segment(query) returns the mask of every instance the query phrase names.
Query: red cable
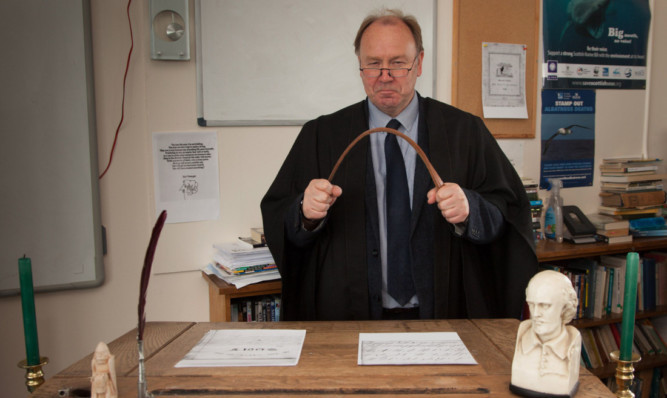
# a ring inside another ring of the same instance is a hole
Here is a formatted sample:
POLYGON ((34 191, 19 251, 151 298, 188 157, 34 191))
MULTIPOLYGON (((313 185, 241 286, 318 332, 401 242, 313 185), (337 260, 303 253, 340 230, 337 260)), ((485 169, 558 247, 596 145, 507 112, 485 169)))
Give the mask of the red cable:
POLYGON ((128 0, 127 9, 127 15, 129 26, 131 42, 131 46, 128 55, 127 60, 126 67, 123 80, 122 101, 121 106, 121 117, 118 125, 116 130, 114 139, 109 158, 109 161, 104 171, 100 174, 99 179, 102 179, 106 173, 110 168, 118 137, 120 129, 124 120, 124 111, 126 88, 126 83, 131 57, 133 50, 133 33, 131 24, 130 11, 130 7, 132 0, 128 0))

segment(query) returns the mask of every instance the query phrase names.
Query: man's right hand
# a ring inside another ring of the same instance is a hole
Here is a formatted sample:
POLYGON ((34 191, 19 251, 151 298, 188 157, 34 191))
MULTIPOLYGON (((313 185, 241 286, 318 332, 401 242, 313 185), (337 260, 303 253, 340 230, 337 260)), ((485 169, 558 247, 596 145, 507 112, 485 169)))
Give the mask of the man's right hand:
POLYGON ((321 220, 326 216, 329 209, 334 203, 338 197, 342 194, 342 188, 332 184, 327 179, 315 179, 310 181, 309 185, 305 190, 302 205, 302 213, 305 218, 311 220, 321 220))

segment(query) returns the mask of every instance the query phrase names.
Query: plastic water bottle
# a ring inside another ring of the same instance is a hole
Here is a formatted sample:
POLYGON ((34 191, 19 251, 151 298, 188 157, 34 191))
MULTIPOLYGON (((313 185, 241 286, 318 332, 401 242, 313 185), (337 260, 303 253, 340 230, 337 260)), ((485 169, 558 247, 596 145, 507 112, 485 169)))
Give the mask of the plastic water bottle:
POLYGON ((547 209, 545 213, 545 234, 548 239, 553 239, 560 243, 563 241, 563 215, 562 211, 563 201, 560 195, 560 188, 562 188, 562 180, 559 178, 549 178, 551 194, 548 199, 547 205, 547 209))

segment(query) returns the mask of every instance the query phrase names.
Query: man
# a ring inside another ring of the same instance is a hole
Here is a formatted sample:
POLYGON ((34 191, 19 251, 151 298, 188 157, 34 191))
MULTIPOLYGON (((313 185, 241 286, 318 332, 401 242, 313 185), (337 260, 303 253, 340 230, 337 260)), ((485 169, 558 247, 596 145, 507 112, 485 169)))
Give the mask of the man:
POLYGON ((526 301, 529 307, 531 319, 522 322, 519 327, 512 367, 512 373, 510 389, 514 392, 523 395, 532 392, 547 393, 556 396, 573 396, 578 386, 581 346, 581 335, 575 327, 565 325, 571 321, 576 313, 578 300, 571 282, 566 276, 556 271, 547 270, 538 273, 530 281, 526 290, 526 301))
POLYGON ((282 276, 282 320, 307 320, 519 317, 523 301, 523 289, 536 269, 529 205, 520 179, 480 119, 437 101, 419 96, 413 87, 421 74, 424 55, 419 24, 415 19, 392 9, 363 20, 355 41, 361 77, 368 98, 364 101, 306 123, 261 204, 266 239, 282 276), (438 173, 446 183, 436 190, 423 163, 417 161, 415 152, 405 141, 385 143, 389 133, 376 133, 361 141, 348 154, 332 182, 325 180, 340 155, 354 138, 370 128, 385 126, 390 123, 417 142, 431 160, 438 173), (404 200, 396 207, 396 196, 404 200))

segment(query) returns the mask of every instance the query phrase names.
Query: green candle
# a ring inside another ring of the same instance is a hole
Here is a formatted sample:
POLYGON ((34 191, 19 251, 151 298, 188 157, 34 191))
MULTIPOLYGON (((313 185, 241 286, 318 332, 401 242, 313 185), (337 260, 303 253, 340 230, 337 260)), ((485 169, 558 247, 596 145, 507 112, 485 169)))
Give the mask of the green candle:
POLYGON ((32 271, 30 258, 25 257, 18 259, 20 286, 23 315, 24 330, 27 360, 27 365, 40 365, 40 360, 35 310, 32 271))
POLYGON ((628 252, 626 259, 626 274, 623 308, 621 336, 620 359, 624 361, 628 361, 632 359, 632 352, 635 321, 635 313, 637 293, 638 266, 639 260, 639 255, 635 252, 628 252))

